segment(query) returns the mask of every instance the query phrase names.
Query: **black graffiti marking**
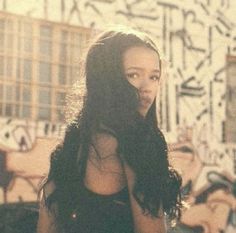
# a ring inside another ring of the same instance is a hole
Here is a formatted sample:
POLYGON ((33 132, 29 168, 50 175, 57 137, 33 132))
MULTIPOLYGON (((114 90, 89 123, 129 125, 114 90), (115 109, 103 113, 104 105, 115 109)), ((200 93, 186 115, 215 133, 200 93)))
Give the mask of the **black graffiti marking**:
POLYGON ((229 19, 225 16, 224 12, 222 12, 222 11, 218 9, 216 12, 218 15, 217 17, 216 19, 219 20, 217 19, 218 18, 221 20, 219 21, 225 28, 230 27, 231 30, 233 26, 234 27, 236 24, 229 19))
POLYGON ((192 76, 189 78, 181 84, 181 86, 180 95, 183 96, 200 97, 205 95, 206 94, 204 90, 204 87, 198 86, 193 86, 191 83, 196 80, 195 77, 196 76, 192 76))
POLYGON ((187 22, 188 17, 192 16, 193 18, 191 22, 201 25, 203 28, 205 25, 205 23, 197 19, 196 14, 193 10, 186 10, 188 11, 182 10, 183 16, 184 16, 184 20, 186 20, 187 22))
MULTIPOLYGON (((203 28, 204 24, 204 23, 197 19, 196 14, 194 11, 190 10, 186 11, 183 9, 182 11, 183 19, 183 23, 182 40, 183 45, 182 52, 182 57, 183 67, 185 70, 186 66, 186 49, 188 49, 186 38, 186 24, 188 20, 189 16, 190 17, 192 18, 191 22, 193 23, 200 24, 203 28)), ((193 47, 192 45, 191 47, 193 47)))
POLYGON ((187 49, 195 51, 195 52, 204 53, 206 52, 206 49, 195 47, 192 45, 190 46, 186 46, 187 49))
POLYGON ((222 94, 224 95, 221 95, 220 102, 218 102, 218 106, 221 107, 222 106, 222 102, 225 101, 226 94, 222 94))
POLYGON ((5 10, 3 11, 7 10, 7 0, 3 0, 2 3, 2 10, 5 10))
POLYGON ((180 77, 184 80, 184 77, 182 72, 180 68, 178 66, 177 71, 180 77))
POLYGON ((221 6, 224 7, 225 4, 226 6, 227 10, 230 6, 230 0, 227 0, 226 3, 226 5, 224 0, 221 0, 221 6))
POLYGON ((99 16, 102 16, 102 14, 95 5, 89 2, 87 2, 84 4, 85 8, 88 8, 89 7, 93 9, 95 13, 96 12, 99 16))
POLYGON ((173 9, 179 9, 179 6, 174 4, 164 2, 158 1, 157 0, 157 5, 164 6, 162 7, 173 9))
POLYGON ((171 33, 177 36, 182 39, 185 49, 186 47, 189 50, 193 50, 197 52, 204 53, 206 52, 206 50, 202 48, 196 47, 193 45, 193 41, 191 37, 186 31, 187 30, 179 30, 174 33, 173 32, 171 33))
POLYGON ((143 1, 141 0, 137 0, 129 4, 128 2, 127 4, 127 0, 124 0, 124 4, 126 8, 126 11, 120 10, 118 10, 114 13, 119 14, 126 16, 128 20, 131 20, 133 18, 138 18, 152 20, 154 21, 159 19, 159 16, 155 14, 156 15, 150 15, 151 12, 155 12, 156 10, 156 8, 151 8, 149 7, 151 6, 147 5, 149 8, 148 10, 149 14, 142 14, 134 13, 133 10, 134 5, 138 4, 143 1))
POLYGON ((173 45, 173 39, 174 33, 172 32, 170 32, 169 39, 169 44, 171 45, 169 50, 169 54, 170 66, 172 69, 173 65, 173 48, 172 43, 173 45))
POLYGON ((219 17, 218 15, 217 19, 226 29, 231 30, 232 28, 221 18, 223 17, 219 17))
POLYGON ((24 136, 22 134, 20 141, 17 141, 17 138, 14 137, 15 133, 15 131, 16 131, 20 128, 24 129, 24 131, 26 134, 30 144, 31 146, 33 143, 33 142, 31 138, 31 136, 28 130, 28 127, 27 127, 23 125, 16 125, 14 128, 14 130, 12 130, 12 134, 14 139, 17 143, 20 148, 20 151, 24 151, 25 152, 29 150, 30 149, 31 149, 28 145, 28 144, 24 136), (26 149, 23 149, 24 148, 26 149))
POLYGON ((79 21, 82 25, 84 24, 82 18, 81 19, 81 15, 78 5, 78 0, 73 0, 73 5, 71 9, 70 10, 69 15, 67 21, 67 23, 69 23, 74 13, 76 13, 79 21))
POLYGON ((121 10, 116 11, 116 14, 120 14, 128 17, 129 18, 141 18, 145 19, 152 20, 154 21, 159 19, 159 16, 152 16, 141 14, 136 14, 129 12, 125 12, 121 10))
POLYGON ((96 2, 109 3, 109 4, 115 2, 116 0, 91 0, 95 2, 96 1, 96 2))
POLYGON ((200 112, 197 116, 196 119, 199 120, 203 117, 202 116, 206 114, 207 112, 208 114, 208 109, 206 108, 200 112))
POLYGON ((205 63, 206 60, 207 62, 208 58, 209 60, 212 55, 212 51, 210 51, 210 53, 204 58, 199 62, 195 68, 196 72, 197 71, 201 70, 199 69, 202 68, 205 63))
POLYGON ((223 35, 223 31, 220 29, 218 25, 215 25, 215 27, 219 33, 219 34, 223 35))
POLYGON ((209 106, 210 104, 209 108, 210 118, 211 122, 210 120, 211 128, 212 130, 213 118, 213 83, 214 82, 210 81, 209 90, 209 97, 210 101, 209 106))
POLYGON ((205 13, 209 16, 210 14, 208 10, 204 4, 202 3, 200 3, 200 5, 205 13))
POLYGON ((65 18, 65 0, 61 0, 61 21, 64 22, 65 18))
POLYGON ((167 34, 166 36, 167 32, 166 19, 166 9, 164 9, 163 22, 163 28, 162 32, 163 38, 162 37, 163 45, 163 53, 166 54, 166 42, 165 44, 166 40, 167 34))
POLYGON ((218 78, 221 73, 225 71, 226 67, 225 65, 224 67, 220 68, 214 75, 214 81, 217 82, 222 83, 223 81, 223 80, 218 78))
POLYGON ((9 124, 13 121, 11 120, 13 119, 9 118, 6 123, 7 124, 9 124))
POLYGON ((213 64, 212 63, 212 27, 209 27, 208 30, 208 44, 209 50, 208 48, 209 53, 209 57, 208 62, 209 60, 209 65, 213 64))

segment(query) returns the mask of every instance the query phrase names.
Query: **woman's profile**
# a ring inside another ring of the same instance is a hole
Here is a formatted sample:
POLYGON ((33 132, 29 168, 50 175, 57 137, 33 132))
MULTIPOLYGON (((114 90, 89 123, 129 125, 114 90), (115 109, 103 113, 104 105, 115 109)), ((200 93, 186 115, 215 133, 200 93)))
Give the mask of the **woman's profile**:
POLYGON ((85 94, 82 107, 68 125, 64 139, 51 154, 50 169, 47 179, 41 190, 42 194, 37 231, 39 233, 166 233, 165 214, 171 219, 177 218, 180 214, 181 202, 180 191, 181 179, 175 171, 169 166, 167 145, 165 139, 158 126, 156 115, 156 98, 161 76, 161 61, 157 47, 147 35, 133 29, 123 29, 119 27, 107 30, 97 36, 93 43, 89 46, 84 63, 85 94))

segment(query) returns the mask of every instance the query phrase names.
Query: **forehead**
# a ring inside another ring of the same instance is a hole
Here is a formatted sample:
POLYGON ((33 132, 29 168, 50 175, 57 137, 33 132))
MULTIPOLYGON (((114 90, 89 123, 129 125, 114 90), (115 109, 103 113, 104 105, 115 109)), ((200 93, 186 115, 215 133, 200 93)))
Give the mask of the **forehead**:
POLYGON ((135 47, 137 46, 133 47, 132 47, 126 50, 123 55, 123 64, 125 68, 128 68, 130 66, 150 67, 151 69, 155 69, 160 68, 160 59, 158 53, 152 49, 151 49, 147 47, 139 46, 135 47))

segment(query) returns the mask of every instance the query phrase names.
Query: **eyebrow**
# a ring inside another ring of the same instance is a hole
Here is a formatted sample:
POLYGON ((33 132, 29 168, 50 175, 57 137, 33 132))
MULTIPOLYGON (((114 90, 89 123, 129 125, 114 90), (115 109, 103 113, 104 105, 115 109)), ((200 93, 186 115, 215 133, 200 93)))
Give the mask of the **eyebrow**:
MULTIPOLYGON (((143 71, 144 69, 145 68, 130 66, 132 67, 129 67, 125 70, 134 69, 143 71)), ((152 71, 152 72, 159 73, 160 73, 160 70, 159 69, 155 69, 153 70, 152 71)))

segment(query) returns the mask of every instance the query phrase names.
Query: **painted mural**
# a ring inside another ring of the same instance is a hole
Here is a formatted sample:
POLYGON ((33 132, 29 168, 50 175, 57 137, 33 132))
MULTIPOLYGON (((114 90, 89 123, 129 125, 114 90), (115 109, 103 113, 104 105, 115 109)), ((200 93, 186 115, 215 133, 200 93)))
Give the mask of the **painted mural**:
MULTIPOLYGON (((161 103, 159 103, 159 119, 160 125, 168 140, 170 153, 170 162, 179 170, 183 178, 183 186, 182 191, 189 206, 183 213, 181 220, 173 231, 188 233, 233 233, 236 229, 236 142, 225 142, 224 124, 228 120, 225 112, 227 101, 227 56, 236 56, 236 1, 232 0, 109 0, 79 0, 30 1, 24 11, 18 12, 19 7, 24 5, 24 1, 18 1, 18 8, 14 6, 11 0, 1 0, 2 9, 7 11, 35 17, 98 29, 105 27, 109 18, 111 24, 117 23, 130 25, 138 27, 152 35, 156 40, 159 46, 165 66, 165 79, 160 95, 161 103)), ((0 185, 2 192, 2 201, 19 201, 36 200, 37 183, 48 168, 48 156, 50 151, 63 135, 63 126, 46 123, 24 122, 14 121, 14 119, 1 119, 0 124, 0 185), (25 192, 19 187, 24 187, 25 192)))

